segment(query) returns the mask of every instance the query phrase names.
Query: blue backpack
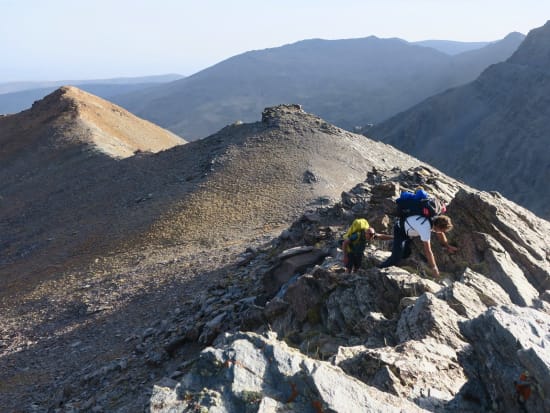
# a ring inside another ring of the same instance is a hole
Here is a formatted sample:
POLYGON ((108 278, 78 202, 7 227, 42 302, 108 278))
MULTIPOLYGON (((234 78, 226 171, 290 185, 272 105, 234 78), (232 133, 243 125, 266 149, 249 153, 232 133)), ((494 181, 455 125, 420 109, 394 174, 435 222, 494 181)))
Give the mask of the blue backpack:
POLYGON ((418 189, 413 193, 409 191, 403 191, 398 199, 396 199, 397 209, 397 214, 402 220, 414 215, 418 215, 427 219, 428 219, 432 225, 432 219, 446 212, 446 207, 442 202, 435 198, 431 197, 422 189, 418 189))

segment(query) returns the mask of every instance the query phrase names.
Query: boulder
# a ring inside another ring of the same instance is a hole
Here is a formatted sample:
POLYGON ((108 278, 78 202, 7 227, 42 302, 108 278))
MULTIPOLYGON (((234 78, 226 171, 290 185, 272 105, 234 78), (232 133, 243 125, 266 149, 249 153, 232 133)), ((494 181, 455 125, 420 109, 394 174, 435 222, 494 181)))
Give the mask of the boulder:
POLYGON ((489 405, 496 411, 521 411, 514 385, 522 372, 527 371, 531 377, 533 385, 532 394, 525 404, 525 409, 531 413, 546 412, 550 411, 550 400, 547 396, 550 392, 550 316, 534 309, 510 305, 490 309, 475 319, 461 322, 461 331, 471 344, 473 350, 469 355, 467 361, 468 367, 479 380, 484 392, 476 391, 477 395, 484 395, 480 400, 480 411, 489 405))
POLYGON ((431 411, 444 411, 445 404, 454 398, 467 379, 463 370, 458 361, 458 355, 456 350, 446 344, 442 344, 431 338, 418 341, 412 340, 394 347, 386 347, 370 349, 363 346, 347 348, 340 348, 334 359, 335 364, 342 368, 345 372, 368 384, 400 397, 415 401, 417 405, 431 411))
POLYGON ((446 301, 451 308, 460 315, 467 318, 474 318, 486 311, 488 307, 500 305, 507 305, 512 303, 507 293, 497 284, 491 280, 467 268, 459 282, 452 283, 451 285, 440 292, 438 296, 446 301))
POLYGON ((404 309, 399 320, 397 327, 397 336, 401 344, 409 340, 420 340, 430 337, 440 343, 448 345, 458 350, 467 344, 461 333, 459 327, 459 322, 466 320, 450 309, 447 303, 430 293, 425 293, 417 300, 415 304, 404 309))

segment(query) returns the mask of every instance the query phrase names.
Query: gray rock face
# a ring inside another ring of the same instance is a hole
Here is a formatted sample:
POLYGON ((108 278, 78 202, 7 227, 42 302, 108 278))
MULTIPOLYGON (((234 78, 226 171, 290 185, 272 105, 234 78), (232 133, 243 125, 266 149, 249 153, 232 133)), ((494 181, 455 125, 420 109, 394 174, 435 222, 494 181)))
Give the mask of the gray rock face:
MULTIPOLYGON (((478 299, 487 307, 502 305, 507 305, 511 304, 511 300, 504 290, 499 285, 487 278, 469 269, 467 269, 464 273, 461 279, 464 285, 474 289, 478 299)), ((459 314, 467 316, 469 315, 466 309, 463 311, 456 309, 459 314)), ((476 300, 474 295, 469 295, 463 294, 464 298, 476 300)), ((479 313, 474 314, 479 316, 479 313)), ((469 316, 468 318, 473 318, 469 316)))
POLYGON ((422 295, 414 305, 406 308, 402 313, 397 326, 397 335, 401 343, 412 340, 421 340, 428 337, 432 337, 436 338, 441 342, 450 345, 451 347, 460 349, 466 344, 461 338, 459 330, 459 322, 465 320, 453 311, 449 311, 449 307, 447 303, 438 299, 432 294, 427 293, 422 295))
MULTIPOLYGON (((449 211, 455 225, 453 236, 462 247, 457 257, 487 277, 497 282, 517 305, 531 305, 534 299, 550 286, 550 264, 548 258, 550 254, 550 248, 545 238, 550 230, 550 223, 540 219, 507 200, 495 194, 483 193, 475 193, 459 190, 449 206, 449 211)), ((458 259, 454 261, 458 264, 458 259)))
POLYGON ((394 348, 386 347, 370 349, 363 346, 355 347, 340 347, 334 362, 349 374, 381 390, 400 397, 414 400, 416 404, 430 411, 439 411, 444 409, 446 403, 453 399, 460 389, 468 381, 465 373, 458 361, 458 354, 455 349, 432 338, 428 338, 420 341, 408 341, 394 348))
POLYGON ((476 365, 492 405, 496 411, 517 411, 518 405, 516 394, 511 389, 515 381, 519 381, 521 371, 529 371, 533 385, 533 395, 524 403, 528 412, 546 412, 550 410, 550 400, 546 396, 550 390, 550 319, 548 315, 530 308, 520 308, 516 306, 504 306, 491 309, 473 320, 463 323, 461 329, 472 345, 473 351, 469 358, 469 363, 476 365))
POLYGON ((161 413, 195 411, 204 411, 220 413, 266 412, 365 412, 426 412, 411 402, 383 392, 347 375, 339 368, 328 363, 309 358, 278 340, 272 334, 265 337, 251 333, 241 333, 224 337, 217 347, 204 350, 193 368, 180 383, 168 382, 159 383, 154 389, 151 401, 151 413, 161 413))

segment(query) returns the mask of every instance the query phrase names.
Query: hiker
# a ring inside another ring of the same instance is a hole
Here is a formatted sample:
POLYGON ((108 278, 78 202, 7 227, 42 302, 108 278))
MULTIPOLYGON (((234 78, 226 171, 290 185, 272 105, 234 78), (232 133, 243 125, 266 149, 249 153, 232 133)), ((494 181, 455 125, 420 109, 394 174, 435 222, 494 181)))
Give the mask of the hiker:
POLYGON ((346 267, 346 273, 356 272, 361 266, 367 242, 376 239, 382 239, 384 240, 393 239, 393 236, 385 234, 379 234, 372 228, 370 226, 367 220, 363 218, 359 218, 354 220, 352 224, 344 236, 342 247, 344 254, 343 262, 346 267))
POLYGON ((407 258, 410 254, 410 244, 413 237, 420 237, 424 247, 424 252, 428 261, 429 266, 434 276, 439 278, 440 274, 431 247, 431 233, 434 232, 445 249, 451 253, 455 252, 459 249, 449 244, 445 233, 451 230, 453 226, 450 218, 445 215, 439 215, 432 220, 420 215, 413 215, 406 218, 398 220, 394 226, 393 237, 394 239, 391 256, 385 262, 380 265, 380 268, 385 268, 390 266, 397 265, 402 258, 407 258))

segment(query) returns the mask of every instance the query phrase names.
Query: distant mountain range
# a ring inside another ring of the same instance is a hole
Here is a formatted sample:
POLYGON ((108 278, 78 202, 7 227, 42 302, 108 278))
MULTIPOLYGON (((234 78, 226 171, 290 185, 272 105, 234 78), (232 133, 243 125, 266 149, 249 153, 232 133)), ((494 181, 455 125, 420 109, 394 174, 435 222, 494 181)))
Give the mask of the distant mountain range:
POLYGON ((368 123, 376 123, 404 110, 426 98, 454 86, 474 80, 488 65, 506 60, 517 48, 525 36, 514 32, 502 40, 478 49, 451 56, 429 47, 412 44, 400 39, 381 39, 374 37, 343 40, 307 40, 276 48, 252 51, 233 57, 184 79, 122 96, 114 96, 113 101, 134 113, 191 140, 206 136, 235 121, 254 121, 264 107, 285 103, 299 103, 306 111, 317 114, 332 123, 349 130, 368 123))
POLYGON ((550 121, 550 21, 542 27, 531 31, 516 52, 505 62, 490 66, 473 82, 437 95, 369 130, 367 135, 392 145, 441 169, 450 175, 471 185, 486 190, 497 190, 509 198, 525 206, 546 219, 550 219, 550 197, 548 191, 550 179, 550 121))
POLYGON ((365 123, 376 123, 412 106, 427 97, 453 86, 473 80, 489 65, 506 59, 514 52, 524 36, 513 32, 503 40, 492 43, 467 43, 439 40, 411 43, 398 39, 381 39, 374 37, 333 41, 321 40, 307 40, 277 48, 248 52, 225 60, 188 78, 172 75, 114 79, 0 83, 0 113, 18 113, 62 85, 72 85, 120 105, 141 117, 154 122, 190 140, 204 137, 235 121, 255 121, 263 108, 284 103, 300 103, 308 111, 319 115, 331 122, 349 130, 356 130, 365 123))
POLYGON ((444 40, 426 40, 424 41, 413 42, 413 44, 429 47, 450 55, 454 55, 482 48, 494 42, 464 42, 444 40))
POLYGON ((166 74, 168 75, 149 76, 129 78, 98 79, 88 80, 72 80, 50 81, 22 82, 14 82, 0 83, 0 114, 16 113, 29 108, 33 102, 41 99, 61 86, 69 85, 76 86, 83 90, 106 99, 110 99, 114 96, 148 88, 149 87, 181 79, 185 76, 174 74, 166 74))

